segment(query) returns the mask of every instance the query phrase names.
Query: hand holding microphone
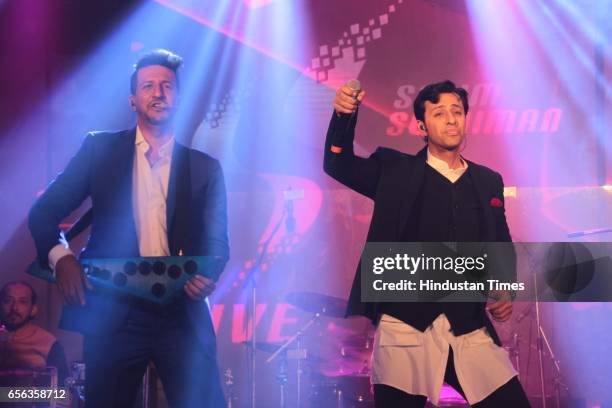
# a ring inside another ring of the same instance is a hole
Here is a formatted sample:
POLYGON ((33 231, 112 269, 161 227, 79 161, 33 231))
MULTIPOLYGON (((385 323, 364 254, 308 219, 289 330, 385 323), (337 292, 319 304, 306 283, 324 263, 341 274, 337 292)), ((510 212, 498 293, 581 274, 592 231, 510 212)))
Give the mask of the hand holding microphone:
POLYGON ((351 127, 355 127, 356 116, 355 114, 359 104, 363 99, 365 95, 358 80, 350 80, 346 85, 337 90, 333 105, 336 113, 334 132, 331 139, 330 151, 335 154, 341 154, 343 151, 344 141, 351 127))
POLYGON ((336 93, 333 104, 335 110, 337 114, 353 114, 365 96, 365 92, 361 88, 360 82, 354 79, 347 82, 347 84, 337 90, 336 93))

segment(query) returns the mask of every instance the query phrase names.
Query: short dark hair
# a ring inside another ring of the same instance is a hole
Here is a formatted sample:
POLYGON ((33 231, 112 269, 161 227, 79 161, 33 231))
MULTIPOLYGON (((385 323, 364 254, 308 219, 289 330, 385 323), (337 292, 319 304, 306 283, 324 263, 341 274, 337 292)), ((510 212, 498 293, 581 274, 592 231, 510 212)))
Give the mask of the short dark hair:
POLYGON ((136 93, 137 79, 137 75, 139 70, 145 67, 153 65, 160 65, 170 69, 175 73, 176 77, 177 89, 179 84, 178 69, 183 65, 183 59, 178 55, 164 49, 156 49, 140 57, 134 65, 134 68, 130 80, 130 86, 132 95, 136 93))
POLYGON ((13 281, 6 283, 0 290, 0 300, 4 299, 4 298, 7 294, 8 289, 12 286, 18 285, 22 285, 27 287, 30 289, 31 295, 31 299, 32 305, 36 305, 37 301, 37 294, 34 288, 28 283, 24 281, 13 281))
POLYGON ((424 121, 425 111, 425 102, 428 101, 432 103, 438 103, 440 98, 440 94, 445 93, 454 93, 458 95, 462 102, 465 113, 466 115, 469 109, 468 100, 468 94, 466 90, 462 88, 458 88, 453 82, 449 80, 430 84, 425 86, 418 94, 413 103, 414 114, 417 120, 424 121))

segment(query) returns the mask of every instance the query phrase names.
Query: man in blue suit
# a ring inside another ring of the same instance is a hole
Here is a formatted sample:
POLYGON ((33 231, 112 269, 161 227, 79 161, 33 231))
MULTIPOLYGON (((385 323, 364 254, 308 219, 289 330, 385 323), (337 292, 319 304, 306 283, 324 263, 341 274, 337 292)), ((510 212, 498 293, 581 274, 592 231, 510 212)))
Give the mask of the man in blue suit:
POLYGON ((155 307, 96 291, 83 273, 81 264, 60 237, 59 223, 87 198, 92 198, 91 234, 81 257, 86 258, 187 255, 191 256, 208 255, 218 257, 223 266, 229 257, 225 188, 222 170, 218 161, 205 154, 180 145, 175 139, 173 120, 179 104, 179 79, 177 72, 182 63, 181 57, 165 50, 156 50, 145 55, 136 63, 131 79, 130 105, 137 117, 137 127, 119 132, 93 132, 88 134, 79 150, 62 173, 52 182, 30 210, 29 226, 37 248, 39 262, 54 269, 58 287, 66 302, 59 327, 84 334, 84 358, 86 365, 86 399, 88 407, 131 407, 146 366, 152 360, 158 371, 170 404, 175 407, 199 406, 220 407, 224 404, 216 360, 215 334, 205 298, 213 292, 222 267, 209 279, 198 274, 187 282, 179 299, 167 307, 155 307))

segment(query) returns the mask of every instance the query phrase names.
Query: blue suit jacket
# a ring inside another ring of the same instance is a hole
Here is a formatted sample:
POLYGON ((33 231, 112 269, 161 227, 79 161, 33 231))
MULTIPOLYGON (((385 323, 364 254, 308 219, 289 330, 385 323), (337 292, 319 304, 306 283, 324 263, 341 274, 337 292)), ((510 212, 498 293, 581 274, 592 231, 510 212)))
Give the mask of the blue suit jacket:
MULTIPOLYGON (((29 214, 29 226, 36 245, 39 262, 46 266, 49 250, 58 243, 59 223, 87 198, 91 197, 93 214, 89 240, 81 255, 86 258, 121 257, 139 256, 139 248, 133 213, 132 184, 136 128, 118 132, 93 132, 88 134, 79 150, 66 167, 48 187, 44 193, 34 204, 29 214)), ((172 255, 178 255, 181 250, 184 255, 212 255, 221 257, 225 263, 229 257, 227 226, 226 194, 222 170, 218 161, 203 153, 175 143, 171 167, 167 203, 167 219, 169 248, 172 255)), ((89 334, 116 330, 126 318, 130 305, 116 300, 112 295, 94 292, 87 293, 87 303, 86 307, 66 306, 63 311, 60 327, 89 334)), ((202 342, 214 344, 214 333, 210 316, 204 303, 186 300, 186 309, 193 326, 202 342)))

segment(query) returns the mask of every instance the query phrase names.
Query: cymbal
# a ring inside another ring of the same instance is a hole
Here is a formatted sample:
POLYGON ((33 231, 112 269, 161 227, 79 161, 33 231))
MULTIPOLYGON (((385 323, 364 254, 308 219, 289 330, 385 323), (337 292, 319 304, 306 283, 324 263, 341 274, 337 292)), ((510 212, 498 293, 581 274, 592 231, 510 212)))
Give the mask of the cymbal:
POLYGON ((286 298, 287 302, 307 312, 316 313, 330 317, 344 317, 347 306, 347 301, 343 299, 327 295, 311 292, 294 292, 287 295, 286 298))
POLYGON ((367 333, 350 334, 340 338, 338 342, 341 347, 350 348, 359 348, 369 350, 371 351, 373 345, 374 337, 374 332, 365 332, 367 333))
POLYGON ((340 356, 327 360, 320 365, 318 371, 328 377, 337 377, 349 375, 368 375, 370 371, 369 362, 369 355, 364 355, 360 356, 356 354, 349 356, 340 356))
POLYGON ((335 348, 328 351, 325 355, 326 358, 318 368, 318 372, 327 377, 336 377, 350 375, 366 375, 371 371, 369 366, 372 350, 372 344, 367 342, 367 336, 354 336, 361 337, 362 342, 357 344, 352 345, 341 340, 338 341, 335 348))
POLYGON ((360 361, 368 361, 372 352, 371 348, 368 349, 357 347, 344 346, 340 348, 339 353, 343 361, 353 361, 351 360, 360 361))

